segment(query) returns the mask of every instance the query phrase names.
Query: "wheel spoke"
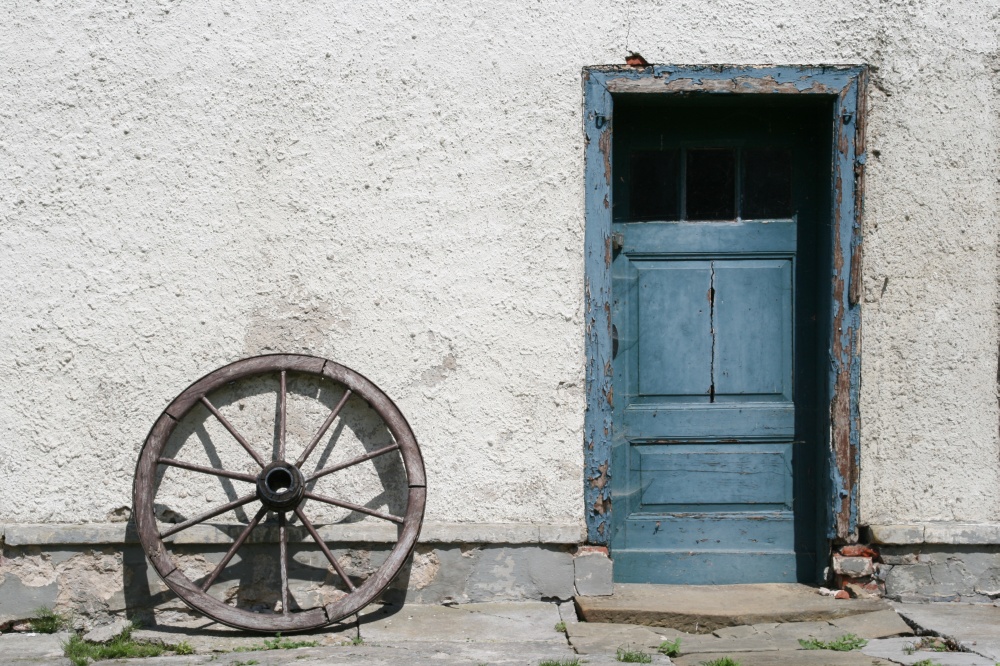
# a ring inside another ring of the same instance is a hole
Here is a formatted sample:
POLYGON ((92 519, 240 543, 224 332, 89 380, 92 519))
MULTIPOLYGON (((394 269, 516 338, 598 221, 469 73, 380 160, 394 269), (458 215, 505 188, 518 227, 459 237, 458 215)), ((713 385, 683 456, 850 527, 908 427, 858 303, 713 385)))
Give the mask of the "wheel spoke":
POLYGON ((280 563, 281 589, 282 614, 288 614, 289 610, 288 560, 288 553, 286 513, 283 511, 279 513, 279 539, 280 551, 279 555, 280 563))
POLYGON ((166 538, 189 527, 251 502, 256 499, 256 493, 251 493, 224 505, 178 524, 164 532, 160 533, 160 538, 166 538))
POLYGON ((337 573, 352 593, 356 589, 354 585, 335 558, 312 524, 304 514, 300 507, 296 507, 294 511, 329 561, 337 573))
POLYGON ((404 518, 390 514, 385 513, 359 505, 306 491, 304 497, 318 501, 383 519, 394 522, 398 524, 403 524, 404 518))
POLYGON ((240 480, 252 483, 256 483, 256 477, 249 474, 220 469, 206 467, 170 458, 164 458, 162 457, 157 459, 157 463, 197 472, 223 477, 240 480))
POLYGON ((346 389, 344 394, 315 435, 296 463, 295 466, 300 468, 325 434, 346 403, 352 393, 351 389, 346 389))
POLYGON ((400 448, 398 444, 393 444, 373 451, 345 462, 316 471, 311 476, 306 479, 307 484, 321 477, 336 471, 347 468, 379 456, 384 455, 400 448))
POLYGON ((262 457, 254 450, 246 439, 236 431, 234 427, 215 407, 205 396, 201 396, 200 401, 232 435, 254 459, 262 469, 266 464, 262 457))
POLYGON ((208 589, 245 541, 267 512, 267 508, 262 506, 255 516, 233 544, 213 571, 201 586, 202 591, 207 591, 208 589))
POLYGON ((282 370, 280 374, 279 420, 279 443, 278 460, 284 460, 285 456, 286 443, 287 411, 287 386, 286 371, 282 370))

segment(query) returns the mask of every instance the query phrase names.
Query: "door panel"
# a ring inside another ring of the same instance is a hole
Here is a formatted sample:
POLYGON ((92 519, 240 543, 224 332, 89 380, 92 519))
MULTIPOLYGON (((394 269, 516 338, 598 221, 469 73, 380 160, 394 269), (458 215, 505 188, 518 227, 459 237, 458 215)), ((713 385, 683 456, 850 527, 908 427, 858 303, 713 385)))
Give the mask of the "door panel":
POLYGON ((790 510, 792 506, 791 467, 791 444, 758 444, 751 446, 735 444, 644 446, 634 447, 633 464, 640 474, 641 494, 640 504, 643 509, 657 508, 683 510, 688 505, 697 505, 705 511, 744 509, 790 510))
POLYGON ((712 269, 710 262, 674 261, 657 261, 638 264, 638 293, 635 305, 638 322, 638 354, 643 362, 638 368, 638 395, 649 396, 709 395, 710 390, 713 347, 712 342, 712 328, 708 298, 711 287, 712 269))
POLYGON ((770 399, 791 400, 792 356, 792 261, 785 259, 769 260, 713 261, 713 281, 715 292, 713 324, 715 332, 714 363, 718 371, 715 376, 716 400, 753 398, 757 400, 770 399))
POLYGON ((707 517, 702 514, 656 515, 637 516, 627 520, 626 528, 630 535, 630 547, 640 550, 652 551, 656 550, 688 552, 708 551, 715 552, 737 551, 782 553, 788 550, 785 544, 793 538, 794 526, 791 513, 785 513, 763 522, 756 516, 743 513, 728 514, 721 512, 707 517), (665 535, 669 535, 669 546, 664 545, 665 535))
POLYGON ((619 582, 698 583, 787 582, 814 575, 814 538, 802 511, 802 489, 811 487, 811 440, 822 424, 805 421, 803 408, 816 389, 799 390, 798 379, 812 361, 796 347, 816 348, 809 334, 810 292, 800 289, 800 255, 815 260, 811 239, 819 222, 813 186, 821 182, 821 151, 794 124, 775 123, 768 113, 718 115, 730 124, 714 122, 711 113, 672 110, 637 113, 635 124, 622 129, 617 111, 613 154, 616 251, 612 256, 612 321, 619 346, 613 360, 612 553, 619 582), (784 216, 749 220, 743 212, 784 216), (629 217, 633 198, 638 218, 629 217), (657 212, 675 219, 654 219, 657 212), (805 242, 799 230, 808 224, 805 242))

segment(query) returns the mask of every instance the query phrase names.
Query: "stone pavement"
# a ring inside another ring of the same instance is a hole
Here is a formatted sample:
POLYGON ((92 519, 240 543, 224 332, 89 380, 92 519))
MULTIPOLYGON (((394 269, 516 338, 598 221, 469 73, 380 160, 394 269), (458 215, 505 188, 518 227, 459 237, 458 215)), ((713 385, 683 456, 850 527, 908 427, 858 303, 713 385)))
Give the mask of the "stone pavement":
MULTIPOLYGON (((692 666, 726 656, 745 666, 878 666, 925 663, 947 666, 994 666, 1000 646, 1000 609, 990 605, 938 604, 893 604, 894 608, 831 619, 784 623, 770 622, 721 627, 710 633, 690 634, 672 628, 606 623, 578 622, 573 603, 514 602, 437 606, 372 606, 352 622, 286 638, 295 641, 317 641, 316 647, 261 650, 267 637, 238 631, 206 621, 136 630, 133 636, 171 646, 187 640, 195 654, 108 662, 133 666, 178 666, 210 663, 219 666, 272 666, 326 664, 437 664, 444 665, 576 663, 606 666, 617 663, 615 653, 620 648, 648 653, 654 665, 692 666), (798 639, 836 640, 849 632, 870 641, 862 651, 803 650, 798 639), (919 632, 943 636, 968 651, 939 653, 923 647, 921 639, 902 618, 914 623, 919 632), (664 641, 680 640, 680 655, 671 659, 656 650, 664 641)), ((0 636, 0 665, 70 664, 62 655, 61 644, 70 634, 43 635, 7 634, 0 636)))

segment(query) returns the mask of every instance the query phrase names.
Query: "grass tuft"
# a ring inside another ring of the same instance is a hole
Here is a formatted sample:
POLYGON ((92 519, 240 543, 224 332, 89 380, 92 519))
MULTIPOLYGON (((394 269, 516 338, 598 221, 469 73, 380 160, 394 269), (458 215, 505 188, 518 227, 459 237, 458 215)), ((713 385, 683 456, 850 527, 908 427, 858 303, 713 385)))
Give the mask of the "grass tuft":
POLYGON ((914 663, 913 666, 941 666, 940 662, 935 662, 930 659, 925 659, 914 663))
MULTIPOLYGON (((234 652, 266 651, 271 650, 294 649, 319 646, 319 641, 294 641, 286 637, 282 637, 279 632, 273 639, 266 639, 263 645, 258 645, 234 648, 234 652)), ((352 640, 352 644, 359 645, 364 640, 359 638, 352 640)))
POLYGON ((153 657, 162 655, 165 649, 162 645, 136 641, 131 638, 132 630, 131 626, 107 644, 97 644, 85 642, 79 634, 73 634, 64 646, 64 654, 76 666, 85 666, 93 661, 98 661, 112 659, 153 657))
POLYGON ((727 656, 728 657, 723 657, 713 660, 705 662, 701 662, 699 666, 742 666, 740 662, 731 658, 727 656))
POLYGON ((538 666, 581 666, 582 662, 578 659, 571 659, 569 660, 546 660, 539 662, 538 666))
POLYGON ((650 654, 637 650, 633 650, 626 647, 619 647, 616 652, 616 659, 618 662, 631 663, 652 663, 652 658, 650 654))
POLYGON ((194 654, 195 650, 188 641, 184 640, 179 643, 172 648, 173 652, 178 655, 189 655, 194 654))
POLYGON ((34 617, 28 620, 30 626, 33 632, 39 633, 50 634, 54 633, 68 626, 69 620, 67 616, 57 613, 51 609, 46 607, 39 607, 34 612, 34 617))
POLYGON ((672 641, 663 641, 658 648, 659 652, 669 657, 676 657, 680 655, 681 638, 679 637, 672 641))
POLYGON ((819 650, 850 651, 860 649, 866 646, 868 641, 853 634, 846 634, 832 641, 823 641, 816 639, 799 639, 799 643, 802 648, 806 650, 819 650))

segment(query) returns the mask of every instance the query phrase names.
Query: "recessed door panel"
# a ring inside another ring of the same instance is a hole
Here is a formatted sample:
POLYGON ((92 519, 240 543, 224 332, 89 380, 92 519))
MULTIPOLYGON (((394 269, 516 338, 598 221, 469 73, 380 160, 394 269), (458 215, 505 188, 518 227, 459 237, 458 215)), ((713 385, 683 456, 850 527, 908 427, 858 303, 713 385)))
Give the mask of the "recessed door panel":
POLYGON ((710 315, 711 263, 702 261, 661 261, 657 262, 635 262, 638 278, 638 295, 634 305, 638 312, 638 349, 642 362, 637 368, 640 395, 676 396, 699 395, 707 396, 710 392, 713 348, 710 315))
POLYGON ((713 280, 715 295, 713 312, 715 385, 716 400, 722 401, 726 399, 791 399, 792 343, 792 290, 793 276, 791 259, 748 259, 739 261, 725 260, 714 262, 713 280))
POLYGON ((634 447, 633 466, 639 470, 641 491, 640 508, 644 511, 658 510, 669 511, 778 511, 792 509, 791 466, 791 443, 761 443, 751 445, 729 444, 646 445, 634 447))

